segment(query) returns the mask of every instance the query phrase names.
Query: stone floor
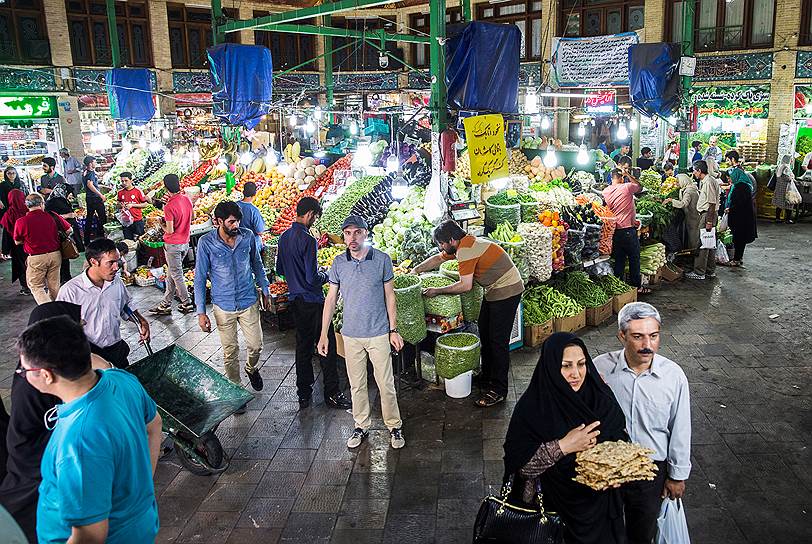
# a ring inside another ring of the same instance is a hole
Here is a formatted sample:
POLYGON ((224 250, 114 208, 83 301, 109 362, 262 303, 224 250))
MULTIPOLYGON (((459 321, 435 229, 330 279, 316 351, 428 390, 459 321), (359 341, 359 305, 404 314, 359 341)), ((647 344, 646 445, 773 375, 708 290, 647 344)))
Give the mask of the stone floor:
MULTIPOLYGON (((470 542, 472 524, 482 496, 499 486, 502 472, 502 442, 514 402, 528 384, 538 353, 532 349, 513 352, 510 399, 504 405, 483 411, 472 406, 471 399, 453 400, 438 391, 404 391, 400 400, 407 448, 391 451, 379 414, 369 442, 351 453, 344 443, 353 426, 350 414, 324 408, 318 388, 314 407, 298 412, 293 364, 293 334, 266 326, 262 358, 265 389, 249 405, 245 415, 228 418, 217 431, 231 461, 228 470, 219 476, 201 477, 182 469, 172 455, 160 462, 155 479, 161 522, 160 542, 272 543, 279 542, 392 542, 439 543, 470 542)), ((691 383, 693 434, 693 469, 685 501, 692 540, 697 543, 812 542, 810 450, 812 384, 812 320, 808 296, 809 264, 812 260, 812 223, 790 226, 760 225, 761 238, 746 251, 747 270, 720 269, 716 281, 684 282, 659 288, 648 300, 660 308, 665 321, 661 353, 682 365, 691 383)), ((0 268, 1 341, 6 348, 0 356, 0 390, 6 402, 14 365, 13 338, 23 327, 33 303, 8 285, 9 268, 6 262, 0 268)), ((151 319, 154 349, 175 342, 220 369, 222 356, 217 335, 199 332, 194 316, 151 319)), ((619 348, 613 323, 584 330, 582 335, 593 354, 619 348)), ((144 310, 160 296, 155 288, 133 288, 137 306, 144 310)), ((142 347, 131 355, 133 362, 145 354, 142 347)), ((133 325, 123 327, 133 342, 133 325)))

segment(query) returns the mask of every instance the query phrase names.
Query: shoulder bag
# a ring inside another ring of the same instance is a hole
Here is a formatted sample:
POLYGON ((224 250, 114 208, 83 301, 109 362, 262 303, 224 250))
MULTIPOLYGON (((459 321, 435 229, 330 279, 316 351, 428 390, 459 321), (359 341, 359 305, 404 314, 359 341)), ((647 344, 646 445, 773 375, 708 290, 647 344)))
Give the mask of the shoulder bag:
POLYGON ((57 234, 60 246, 60 251, 63 259, 75 259, 79 257, 79 252, 75 243, 71 237, 66 231, 62 230, 61 225, 56 215, 56 214, 51 213, 57 228, 57 234))
POLYGON ((544 511, 542 492, 538 478, 535 482, 538 505, 533 508, 513 505, 508 502, 514 479, 512 474, 502 488, 501 496, 488 496, 483 500, 475 521, 473 544, 564 544, 564 525, 558 514, 544 511))

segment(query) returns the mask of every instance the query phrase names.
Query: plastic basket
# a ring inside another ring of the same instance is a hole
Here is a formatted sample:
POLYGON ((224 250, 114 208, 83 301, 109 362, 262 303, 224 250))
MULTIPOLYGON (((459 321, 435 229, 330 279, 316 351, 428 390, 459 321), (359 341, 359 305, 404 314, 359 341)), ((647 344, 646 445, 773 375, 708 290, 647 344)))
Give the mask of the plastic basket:
POLYGON ((519 203, 507 205, 499 205, 486 202, 485 211, 485 225, 491 228, 496 228, 499 224, 506 223, 510 223, 515 229, 521 221, 521 207, 519 203))
POLYGON ((641 226, 646 227, 644 226, 649 226, 653 218, 653 214, 637 214, 636 217, 638 221, 640 221, 641 226))
POLYGON ((145 278, 140 276, 135 275, 135 284, 140 287, 144 287, 155 286, 156 282, 155 278, 151 275, 145 278))
POLYGON ((148 240, 142 239, 141 238, 140 243, 149 248, 156 249, 158 249, 164 247, 164 243, 163 241, 157 242, 150 241, 148 240))
POLYGON ((436 342, 435 351, 435 359, 437 374, 446 380, 454 378, 466 372, 477 369, 479 365, 481 350, 481 344, 479 339, 476 335, 469 333, 451 333, 439 337, 436 342), (463 347, 457 347, 449 345, 450 339, 463 337, 470 341, 470 345, 463 347))

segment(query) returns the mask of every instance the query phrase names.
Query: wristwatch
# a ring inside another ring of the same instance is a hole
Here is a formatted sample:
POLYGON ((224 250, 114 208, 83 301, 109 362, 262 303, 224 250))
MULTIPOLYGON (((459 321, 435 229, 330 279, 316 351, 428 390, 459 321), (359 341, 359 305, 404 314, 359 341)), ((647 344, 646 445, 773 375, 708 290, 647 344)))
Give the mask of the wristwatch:
POLYGON ((389 330, 389 334, 395 333, 399 333, 398 332, 397 328, 394 328, 389 330))

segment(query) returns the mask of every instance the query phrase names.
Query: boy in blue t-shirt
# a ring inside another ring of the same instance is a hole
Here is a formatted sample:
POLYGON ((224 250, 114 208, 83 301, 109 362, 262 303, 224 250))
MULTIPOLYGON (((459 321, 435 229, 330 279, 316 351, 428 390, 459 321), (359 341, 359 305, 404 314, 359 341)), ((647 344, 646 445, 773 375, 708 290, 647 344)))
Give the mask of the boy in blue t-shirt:
POLYGON ((81 326, 64 315, 37 322, 24 331, 18 341, 21 365, 18 371, 40 392, 54 395, 63 401, 45 420, 54 430, 42 457, 37 520, 37 533, 40 544, 73 541, 86 541, 124 544, 154 542, 159 525, 152 477, 157 463, 161 437, 161 419, 156 410, 156 405, 133 375, 121 370, 94 371, 91 367, 89 344, 81 326))

